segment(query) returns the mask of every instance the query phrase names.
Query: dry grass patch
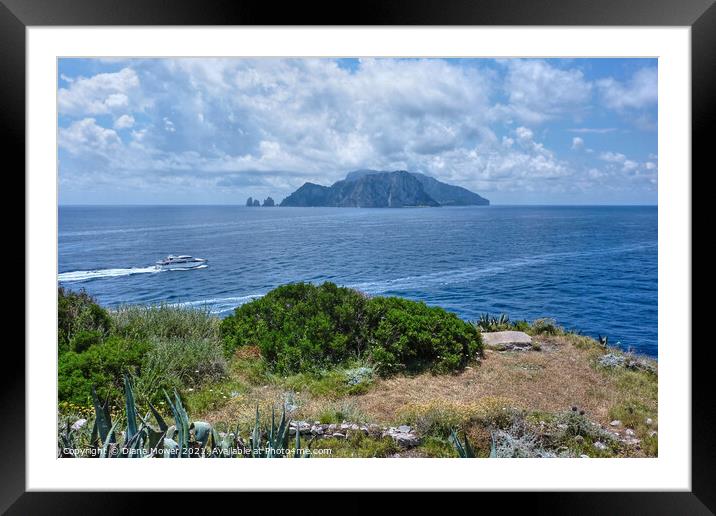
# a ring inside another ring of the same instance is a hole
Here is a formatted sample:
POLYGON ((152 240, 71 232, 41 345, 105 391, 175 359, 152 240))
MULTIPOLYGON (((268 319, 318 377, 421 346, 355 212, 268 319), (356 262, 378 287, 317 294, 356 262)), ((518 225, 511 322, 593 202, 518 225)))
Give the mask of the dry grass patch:
POLYGON ((579 406, 601 420, 607 419, 608 408, 603 395, 610 387, 608 378, 592 367, 587 359, 587 352, 568 345, 565 341, 568 337, 550 337, 549 349, 538 352, 498 352, 487 350, 484 360, 459 374, 449 375, 433 375, 428 373, 409 377, 402 376, 377 381, 371 392, 356 397, 356 402, 363 412, 374 415, 381 422, 392 422, 402 409, 411 405, 430 404, 469 406, 486 397, 510 399, 515 406, 530 410, 559 411, 574 405, 579 406))
POLYGON ((633 390, 634 382, 627 386, 622 378, 625 372, 605 371, 595 366, 596 357, 603 353, 592 339, 575 335, 538 337, 543 347, 541 352, 520 351, 506 352, 486 351, 484 360, 459 374, 447 375, 434 375, 427 373, 408 377, 402 376, 379 380, 370 392, 353 398, 361 411, 374 416, 376 420, 385 423, 395 422, 396 417, 413 406, 430 405, 453 407, 469 407, 485 398, 508 399, 514 407, 530 411, 559 412, 576 406, 585 411, 592 420, 608 425, 612 408, 630 398, 647 398, 656 410, 656 393, 644 388, 633 390))

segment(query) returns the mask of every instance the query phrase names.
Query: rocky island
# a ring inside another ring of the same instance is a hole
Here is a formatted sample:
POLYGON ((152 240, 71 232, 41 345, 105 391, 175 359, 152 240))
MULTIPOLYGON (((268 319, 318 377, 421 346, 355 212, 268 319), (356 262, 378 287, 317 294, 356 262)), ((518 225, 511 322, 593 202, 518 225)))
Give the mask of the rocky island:
POLYGON ((279 206, 302 207, 347 207, 380 208, 459 206, 477 205, 488 206, 490 201, 464 188, 444 183, 423 174, 399 171, 358 170, 350 173, 342 180, 335 183, 329 187, 307 182, 281 202, 279 206))

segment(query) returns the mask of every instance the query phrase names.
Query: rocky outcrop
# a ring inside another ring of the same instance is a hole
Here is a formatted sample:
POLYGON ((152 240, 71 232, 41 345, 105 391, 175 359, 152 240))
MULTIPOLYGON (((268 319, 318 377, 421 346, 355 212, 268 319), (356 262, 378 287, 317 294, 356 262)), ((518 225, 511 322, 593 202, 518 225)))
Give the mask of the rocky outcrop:
POLYGON ((273 199, 269 196, 264 201, 262 206, 265 207, 274 207, 275 205, 275 203, 273 199))
POLYGON ((500 331, 498 332, 484 332, 481 334, 484 345, 490 348, 501 350, 517 349, 522 350, 532 348, 532 337, 524 332, 516 331, 500 331))
POLYGON ((249 207, 253 207, 254 205, 253 198, 249 196, 246 202, 246 206, 249 207))
POLYGON ((467 206, 471 205, 486 206, 490 204, 488 200, 473 192, 462 187, 448 184, 439 181, 432 177, 423 174, 413 173, 412 175, 421 182, 427 194, 443 206, 467 206))
POLYGON ((343 439, 348 438, 353 434, 361 433, 375 438, 390 437, 400 446, 404 448, 411 448, 420 445, 420 438, 410 426, 404 425, 396 427, 384 427, 374 424, 358 424, 345 421, 341 423, 323 424, 319 422, 297 421, 290 421, 289 434, 294 437, 297 431, 303 436, 318 438, 334 438, 343 439))
POLYGON ((307 183, 281 202, 281 206, 318 206, 341 207, 384 208, 417 207, 422 206, 435 207, 440 205, 426 193, 421 183, 412 175, 404 171, 384 172, 367 175, 356 180, 345 180, 339 181, 328 187, 307 183))
POLYGON ((391 171, 360 170, 349 173, 344 180, 338 181, 329 187, 307 182, 281 202, 280 206, 313 207, 352 207, 379 208, 414 207, 418 206, 435 207, 443 205, 488 205, 489 201, 466 189, 441 182, 429 176, 402 171, 391 171))

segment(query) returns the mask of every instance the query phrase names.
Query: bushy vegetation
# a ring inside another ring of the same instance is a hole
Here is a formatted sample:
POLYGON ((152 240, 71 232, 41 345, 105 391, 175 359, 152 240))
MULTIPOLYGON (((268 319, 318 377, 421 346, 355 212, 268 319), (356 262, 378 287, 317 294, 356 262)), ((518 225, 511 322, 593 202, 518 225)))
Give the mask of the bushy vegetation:
POLYGON ((129 374, 134 378, 137 399, 142 402, 161 401, 161 391, 184 388, 206 380, 211 381, 219 379, 226 372, 226 364, 221 345, 218 320, 203 310, 183 308, 166 305, 141 307, 129 306, 110 312, 100 307, 93 298, 83 291, 77 293, 58 288, 58 395, 60 401, 85 406, 90 403, 90 387, 95 384, 99 396, 114 405, 122 398, 122 375, 129 374))
POLYGON ((80 352, 85 350, 91 345, 97 343, 111 331, 111 319, 107 311, 101 308, 86 291, 72 292, 60 287, 58 291, 58 348, 60 353, 72 350, 80 352))
POLYGON ((131 305, 123 306, 115 310, 111 314, 116 333, 131 338, 139 339, 146 338, 153 338, 165 340, 213 340, 219 338, 219 319, 211 316, 207 309, 199 308, 186 308, 174 305, 164 304, 143 306, 131 305))
POLYGON ((549 318, 540 318, 536 319, 531 323, 525 320, 512 321, 507 314, 502 314, 495 316, 488 313, 483 313, 474 322, 475 326, 481 331, 487 332, 508 331, 521 331, 533 335, 562 335, 566 333, 563 328, 557 325, 556 320, 549 318))
POLYGON ((404 371, 411 372, 429 369, 435 372, 447 372, 457 370, 481 353, 482 345, 479 333, 474 327, 442 309, 399 298, 369 298, 356 291, 327 282, 319 286, 303 283, 285 285, 250 303, 238 307, 233 315, 226 318, 221 325, 225 351, 229 356, 242 346, 257 346, 273 371, 283 374, 321 370, 352 360, 361 359, 370 362, 381 375, 404 371))
POLYGON ((90 392, 93 385, 97 386, 97 392, 104 399, 109 398, 112 405, 120 396, 122 388, 122 375, 126 373, 136 373, 141 366, 143 358, 150 348, 148 341, 136 341, 113 335, 81 352, 69 351, 61 355, 59 359, 58 370, 59 379, 58 386, 58 400, 87 405, 90 401, 90 392))

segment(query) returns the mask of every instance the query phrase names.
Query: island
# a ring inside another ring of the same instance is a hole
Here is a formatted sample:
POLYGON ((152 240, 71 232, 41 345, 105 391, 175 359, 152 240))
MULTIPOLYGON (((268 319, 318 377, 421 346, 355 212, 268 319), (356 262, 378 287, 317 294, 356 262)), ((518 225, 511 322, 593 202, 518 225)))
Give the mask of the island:
POLYGON ((489 206, 489 201, 481 196, 464 188, 448 184, 426 175, 403 170, 395 171, 381 171, 364 169, 351 172, 343 179, 330 186, 325 186, 307 182, 280 203, 281 207, 345 207, 380 208, 460 206, 489 206))

